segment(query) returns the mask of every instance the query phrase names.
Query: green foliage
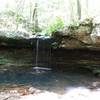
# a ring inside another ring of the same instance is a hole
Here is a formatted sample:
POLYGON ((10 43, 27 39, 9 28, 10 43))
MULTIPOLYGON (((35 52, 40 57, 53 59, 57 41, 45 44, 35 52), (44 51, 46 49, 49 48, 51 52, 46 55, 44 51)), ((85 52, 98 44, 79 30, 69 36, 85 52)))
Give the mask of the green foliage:
POLYGON ((42 31, 46 33, 46 35, 50 35, 52 33, 56 31, 64 28, 64 23, 60 17, 58 15, 53 22, 46 28, 47 29, 42 31))
POLYGON ((18 12, 15 16, 15 21, 19 23, 22 23, 24 18, 22 14, 18 14, 18 12))

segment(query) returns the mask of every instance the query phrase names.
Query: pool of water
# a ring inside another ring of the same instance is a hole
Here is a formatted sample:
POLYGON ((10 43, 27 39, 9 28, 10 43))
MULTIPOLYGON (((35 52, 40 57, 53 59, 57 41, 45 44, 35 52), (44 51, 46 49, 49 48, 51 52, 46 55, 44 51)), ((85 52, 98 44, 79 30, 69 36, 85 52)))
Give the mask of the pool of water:
POLYGON ((27 85, 33 86, 40 89, 45 90, 57 92, 61 92, 61 93, 65 91, 66 91, 67 88, 72 87, 83 86, 87 86, 93 82, 98 81, 99 81, 99 78, 94 77, 91 73, 84 69, 80 69, 80 70, 75 69, 71 70, 73 69, 67 70, 66 71, 51 69, 53 70, 47 70, 43 72, 38 73, 32 69, 34 68, 32 67, 30 67, 26 66, 28 67, 21 66, 23 67, 11 66, 7 67, 5 66, 4 68, 4 66, 0 68, 0 86, 5 86, 6 89, 8 87, 6 86, 10 86, 17 85, 15 86, 24 85, 29 86, 27 85))

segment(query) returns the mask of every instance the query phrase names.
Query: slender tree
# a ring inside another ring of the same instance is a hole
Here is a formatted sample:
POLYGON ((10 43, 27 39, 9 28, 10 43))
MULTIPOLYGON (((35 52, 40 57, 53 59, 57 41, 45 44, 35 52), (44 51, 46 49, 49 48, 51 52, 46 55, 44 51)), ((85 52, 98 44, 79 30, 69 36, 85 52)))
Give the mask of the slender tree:
POLYGON ((33 15, 32 16, 34 24, 33 26, 34 28, 35 33, 36 32, 38 28, 38 1, 35 1, 35 8, 33 10, 33 15))
POLYGON ((77 10, 78 20, 82 19, 81 18, 81 5, 80 0, 77 0, 77 10))

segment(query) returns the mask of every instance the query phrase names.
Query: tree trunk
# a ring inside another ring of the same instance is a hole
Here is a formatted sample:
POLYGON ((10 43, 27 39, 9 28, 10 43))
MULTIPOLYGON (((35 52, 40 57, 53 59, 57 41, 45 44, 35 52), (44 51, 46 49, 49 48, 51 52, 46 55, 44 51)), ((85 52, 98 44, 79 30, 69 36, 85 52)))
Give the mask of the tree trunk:
POLYGON ((39 3, 35 2, 35 8, 33 10, 33 16, 34 28, 35 33, 36 32, 38 28, 38 8, 37 10, 38 6, 38 4, 39 3))
POLYGON ((78 20, 82 19, 81 18, 81 5, 79 0, 77 0, 77 10, 78 20))

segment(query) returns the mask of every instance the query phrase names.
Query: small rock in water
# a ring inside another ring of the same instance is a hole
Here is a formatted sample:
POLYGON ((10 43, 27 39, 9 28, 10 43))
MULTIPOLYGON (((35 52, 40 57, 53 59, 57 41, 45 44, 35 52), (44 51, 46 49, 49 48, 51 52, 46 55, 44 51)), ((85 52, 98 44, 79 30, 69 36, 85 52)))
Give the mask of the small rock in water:
POLYGON ((33 67, 33 71, 37 73, 43 73, 47 71, 51 71, 51 68, 41 67, 33 67))
POLYGON ((51 68, 41 67, 33 67, 33 69, 44 70, 51 70, 51 68))

